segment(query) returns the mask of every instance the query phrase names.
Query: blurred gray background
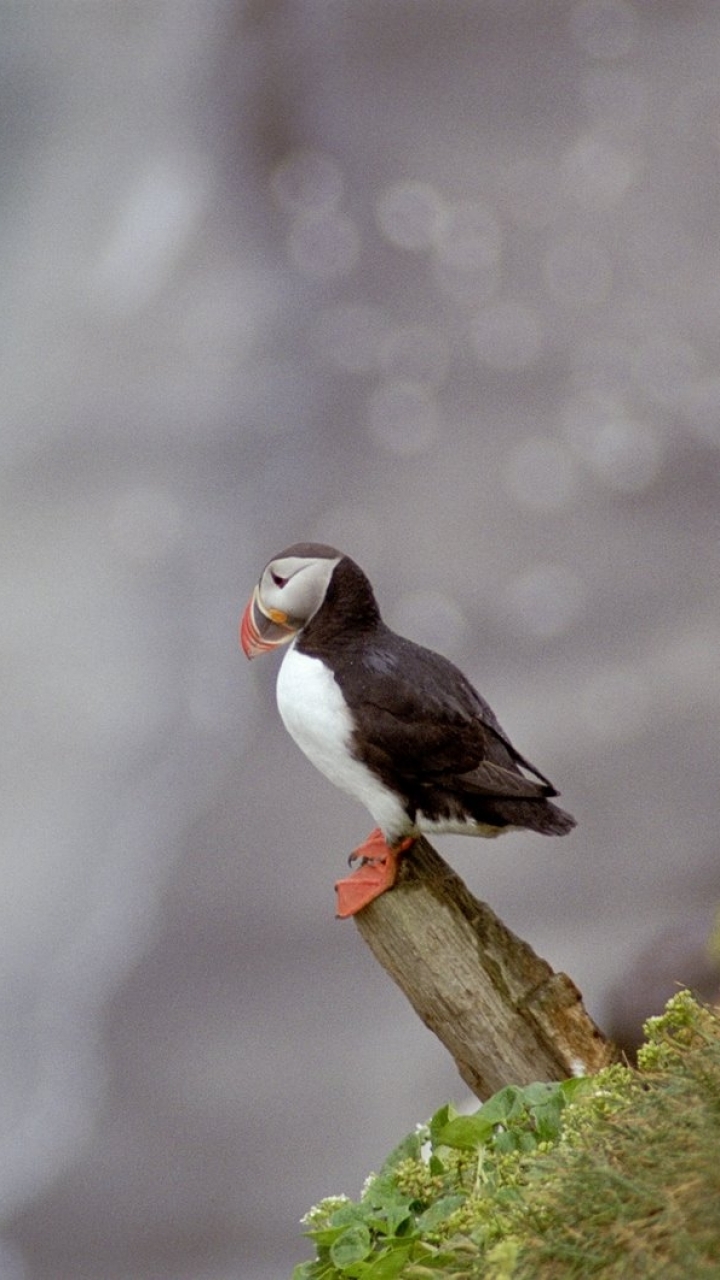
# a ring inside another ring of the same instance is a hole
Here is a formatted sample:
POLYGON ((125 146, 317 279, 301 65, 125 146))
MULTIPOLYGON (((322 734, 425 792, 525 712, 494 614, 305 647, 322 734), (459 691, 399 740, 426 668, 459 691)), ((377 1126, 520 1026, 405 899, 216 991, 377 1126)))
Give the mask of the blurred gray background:
MULTIPOLYGON (((712 0, 199 0, 5 0, 2 4, 2 619, 5 734, 0 951, 0 1280, 281 1280, 307 1252, 297 1220, 322 1194, 356 1193, 404 1133, 463 1087, 450 1061, 366 951, 352 923, 335 921, 332 884, 373 822, 316 773, 281 730, 274 702, 275 657, 248 665, 237 647, 237 620, 264 562, 295 539, 332 541, 366 567, 390 625, 444 652, 467 671, 521 749, 557 782, 580 827, 567 842, 513 834, 499 844, 446 838, 439 849, 507 923, 580 985, 592 1014, 606 1026, 640 949, 669 933, 702 949, 718 900, 720 297, 720 7, 712 0)), ((687 980, 683 960, 673 960, 663 980, 687 980)), ((664 977, 662 942, 649 978, 664 977)))

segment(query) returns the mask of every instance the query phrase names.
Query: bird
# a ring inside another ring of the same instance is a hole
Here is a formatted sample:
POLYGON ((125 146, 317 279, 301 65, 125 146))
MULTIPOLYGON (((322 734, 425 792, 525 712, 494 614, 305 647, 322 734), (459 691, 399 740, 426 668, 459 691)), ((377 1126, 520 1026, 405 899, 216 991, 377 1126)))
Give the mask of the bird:
POLYGON ((400 860, 423 833, 451 833, 493 838, 514 829, 527 829, 544 835, 565 836, 577 825, 574 818, 551 800, 559 794, 547 777, 514 747, 492 710, 461 671, 445 657, 394 632, 383 620, 369 578, 352 558, 329 545, 299 541, 267 562, 243 612, 239 630, 241 647, 249 659, 289 644, 278 674, 276 692, 278 711, 287 731, 311 762, 331 781, 365 805, 377 826, 348 859, 359 866, 336 884, 338 917, 354 916, 397 882, 400 860))

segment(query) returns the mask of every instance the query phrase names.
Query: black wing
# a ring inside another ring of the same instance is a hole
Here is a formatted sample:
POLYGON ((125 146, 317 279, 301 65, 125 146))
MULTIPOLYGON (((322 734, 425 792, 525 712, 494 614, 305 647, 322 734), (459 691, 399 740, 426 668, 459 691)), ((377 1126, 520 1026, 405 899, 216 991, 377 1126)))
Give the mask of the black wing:
POLYGON ((452 784, 471 794, 508 798, 538 799, 558 794, 549 781, 513 747, 491 710, 458 668, 442 656, 388 632, 383 638, 337 668, 337 676, 351 706, 356 724, 355 751, 383 779, 396 781, 401 788, 408 783, 452 784), (535 775, 527 779, 521 768, 535 775))

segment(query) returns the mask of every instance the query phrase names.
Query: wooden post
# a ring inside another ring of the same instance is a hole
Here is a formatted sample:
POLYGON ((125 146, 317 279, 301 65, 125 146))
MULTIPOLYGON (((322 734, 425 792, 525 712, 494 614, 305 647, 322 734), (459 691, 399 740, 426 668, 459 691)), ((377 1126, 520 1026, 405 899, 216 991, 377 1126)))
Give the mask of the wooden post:
POLYGON ((354 917, 359 931, 379 962, 404 992, 421 1018, 450 1051, 466 1084, 482 1101, 504 1085, 563 1079, 573 1075, 590 1074, 618 1059, 618 1054, 586 1013, 578 990, 566 974, 557 974, 525 943, 504 926, 487 905, 474 898, 458 875, 450 868, 423 837, 403 859, 397 884, 354 917))

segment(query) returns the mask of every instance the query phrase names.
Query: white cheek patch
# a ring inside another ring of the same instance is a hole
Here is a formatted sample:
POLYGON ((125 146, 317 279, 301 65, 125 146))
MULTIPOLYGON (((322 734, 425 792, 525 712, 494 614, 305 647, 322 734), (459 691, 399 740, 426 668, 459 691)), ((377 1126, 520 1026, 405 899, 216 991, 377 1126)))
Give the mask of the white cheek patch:
POLYGON ((340 558, 310 560, 299 557, 287 557, 272 562, 263 573, 260 586, 260 597, 264 607, 281 610, 298 623, 303 624, 309 620, 322 603, 335 567, 340 558), (273 574, 285 581, 282 587, 273 581, 273 574))

